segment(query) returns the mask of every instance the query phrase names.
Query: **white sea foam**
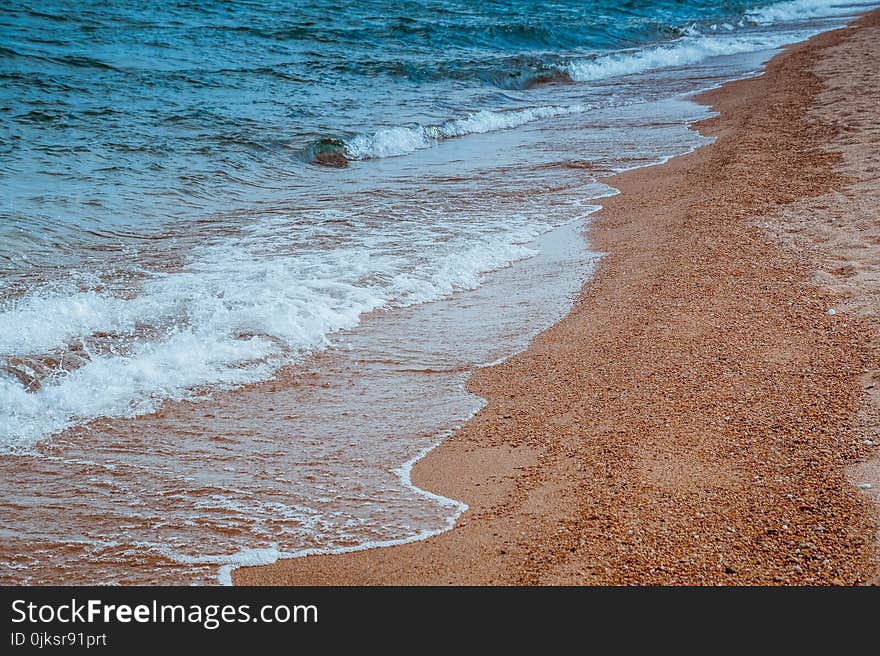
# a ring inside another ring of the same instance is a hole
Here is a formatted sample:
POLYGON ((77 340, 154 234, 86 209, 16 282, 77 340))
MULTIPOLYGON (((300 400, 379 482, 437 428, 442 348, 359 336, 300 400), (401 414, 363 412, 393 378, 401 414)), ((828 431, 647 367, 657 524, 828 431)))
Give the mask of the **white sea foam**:
MULTIPOLYGON (((0 449, 25 450, 41 438, 98 417, 132 417, 154 411, 162 401, 189 398, 202 387, 227 388, 265 379, 279 366, 327 345, 333 333, 356 326, 364 313, 380 308, 400 307, 434 300, 479 285, 481 274, 536 253, 522 245, 548 228, 545 224, 520 219, 509 226, 459 234, 433 246, 433 232, 415 222, 409 242, 426 246, 403 255, 381 245, 407 237, 367 230, 350 246, 278 257, 260 254, 275 229, 267 225, 240 243, 226 243, 201 249, 181 271, 152 274, 133 295, 118 297, 104 291, 78 289, 69 284, 40 289, 0 310, 0 356, 8 362, 23 357, 40 359, 77 349, 81 366, 67 370, 58 368, 29 389, 22 380, 0 370, 0 449)), ((390 224, 385 230, 401 229, 390 224)))
POLYGON ((880 4, 876 1, 854 0, 830 1, 824 0, 793 0, 776 3, 747 12, 746 17, 749 21, 763 25, 767 25, 818 18, 854 15, 880 4))
POLYGON ((385 128, 370 134, 359 135, 347 141, 345 147, 346 155, 351 159, 371 159, 405 155, 431 146, 445 139, 514 128, 533 122, 588 111, 589 105, 576 104, 567 106, 544 106, 504 111, 495 111, 483 110, 434 126, 417 126, 385 128))
POLYGON ((367 541, 356 545, 338 548, 311 548, 286 553, 278 550, 276 546, 263 549, 247 549, 227 556, 205 557, 181 557, 166 551, 168 556, 177 561, 186 564, 208 563, 221 565, 218 571, 217 580, 220 585, 232 586, 232 572, 241 567, 271 564, 282 559, 291 559, 316 555, 351 553, 373 549, 396 546, 425 540, 452 529, 461 515, 469 509, 467 504, 459 500, 439 495, 418 487, 411 480, 412 470, 416 463, 437 447, 448 434, 438 436, 437 442, 421 451, 394 471, 403 485, 416 495, 431 500, 449 512, 442 525, 431 529, 426 529, 405 537, 382 540, 367 541))
POLYGON ((44 288, 36 290, 23 299, 16 302, 0 314, 0 353, 14 355, 42 352, 63 343, 76 336, 91 334, 101 328, 115 331, 132 329, 136 320, 133 314, 125 309, 123 300, 101 295, 93 291, 79 291, 71 285, 60 295, 57 289, 44 288))
POLYGON ((260 548, 246 548, 230 554, 202 554, 194 555, 182 552, 168 545, 146 544, 138 545, 143 548, 154 551, 175 562, 185 565, 209 565, 218 566, 217 580, 220 585, 232 586, 232 572, 237 568, 272 564, 280 560, 316 555, 349 553, 377 548, 395 546, 420 541, 445 532, 453 528, 459 517, 469 509, 464 502, 437 494, 418 487, 411 480, 412 467, 433 450, 448 434, 437 435, 437 442, 420 451, 394 471, 402 485, 416 495, 425 498, 447 510, 447 515, 442 524, 434 528, 422 530, 407 536, 392 539, 367 541, 354 545, 343 547, 309 548, 283 552, 276 543, 260 548))
POLYGON ((576 81, 592 81, 646 72, 657 69, 698 64, 711 57, 740 54, 776 48, 799 38, 792 38, 792 34, 764 34, 766 35, 687 36, 669 44, 641 50, 616 53, 588 59, 572 60, 568 65, 568 74, 576 81))

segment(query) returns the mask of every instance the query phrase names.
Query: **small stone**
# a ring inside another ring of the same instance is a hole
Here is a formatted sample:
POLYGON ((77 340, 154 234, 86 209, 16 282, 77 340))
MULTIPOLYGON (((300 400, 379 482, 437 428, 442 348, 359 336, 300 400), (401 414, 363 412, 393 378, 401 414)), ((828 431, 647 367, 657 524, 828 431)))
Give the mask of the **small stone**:
POLYGON ((868 490, 872 489, 872 484, 868 483, 860 483, 856 486, 861 490, 868 490))
POLYGON ((837 312, 836 311, 835 309, 831 308, 827 310, 827 315, 830 316, 835 316, 837 312))
POLYGON ((871 446, 875 445, 873 441, 869 439, 865 439, 864 441, 863 439, 863 444, 870 446, 871 446))

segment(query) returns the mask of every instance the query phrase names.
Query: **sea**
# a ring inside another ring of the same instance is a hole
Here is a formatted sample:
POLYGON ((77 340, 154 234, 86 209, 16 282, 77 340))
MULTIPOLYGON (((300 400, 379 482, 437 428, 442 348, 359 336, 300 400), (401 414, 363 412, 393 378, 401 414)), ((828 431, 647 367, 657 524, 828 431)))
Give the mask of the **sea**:
POLYGON ((227 584, 235 567, 312 554, 362 549, 422 539, 450 528, 466 506, 412 485, 411 465, 479 410, 484 401, 466 390, 472 372, 522 351, 536 334, 564 316, 601 258, 584 237, 591 216, 615 190, 605 180, 615 172, 658 164, 710 142, 689 127, 710 113, 690 97, 726 81, 754 75, 781 47, 838 26, 879 3, 860 0, 775 2, 584 0, 190 0, 5 0, 0 6, 0 584, 227 584))

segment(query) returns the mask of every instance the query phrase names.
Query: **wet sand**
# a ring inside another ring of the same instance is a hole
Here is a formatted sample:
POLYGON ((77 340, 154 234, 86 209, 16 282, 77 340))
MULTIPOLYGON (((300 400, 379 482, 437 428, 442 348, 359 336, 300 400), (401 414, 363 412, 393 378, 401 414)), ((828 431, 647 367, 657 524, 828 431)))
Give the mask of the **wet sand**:
POLYGON ((590 246, 607 254, 570 315, 537 338, 526 352, 500 365, 478 371, 469 386, 489 402, 475 418, 414 467, 413 481, 422 488, 466 502, 470 507, 453 530, 422 542, 346 554, 303 558, 235 571, 236 584, 862 584, 877 575, 878 430, 880 426, 880 174, 880 12, 873 12, 851 29, 837 30, 792 47, 769 63, 765 75, 725 85, 698 98, 721 114, 695 126, 716 143, 662 165, 621 174, 609 181, 623 193, 606 201, 589 229, 590 246))

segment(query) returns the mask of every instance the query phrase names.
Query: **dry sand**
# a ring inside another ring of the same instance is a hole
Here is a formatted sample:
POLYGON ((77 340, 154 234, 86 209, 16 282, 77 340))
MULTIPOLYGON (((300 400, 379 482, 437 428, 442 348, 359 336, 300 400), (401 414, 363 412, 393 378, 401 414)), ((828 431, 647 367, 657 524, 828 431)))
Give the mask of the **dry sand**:
POLYGON ((721 113, 696 127, 717 142, 666 164, 619 175, 609 181, 623 193, 607 201, 589 229, 590 244, 608 254, 569 316, 537 338, 527 351, 501 365, 477 372, 470 386, 490 403, 470 422, 414 468, 414 483, 471 505, 454 530, 423 542, 348 554, 305 558, 236 571, 234 581, 248 584, 860 584, 877 575, 877 509, 880 378, 880 109, 880 13, 874 12, 853 28, 827 33, 789 49, 768 65, 766 75, 726 85, 699 98, 721 113), (855 486, 873 477, 874 488, 862 492, 855 486))

